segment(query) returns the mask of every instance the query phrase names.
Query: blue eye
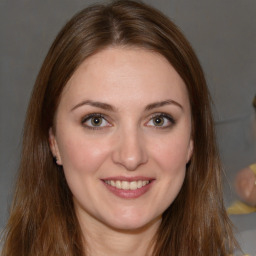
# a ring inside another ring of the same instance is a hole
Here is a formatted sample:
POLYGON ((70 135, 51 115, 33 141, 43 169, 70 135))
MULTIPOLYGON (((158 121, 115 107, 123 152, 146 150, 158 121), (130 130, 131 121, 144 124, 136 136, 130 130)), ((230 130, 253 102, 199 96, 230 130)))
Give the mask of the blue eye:
POLYGON ((90 129, 98 129, 103 128, 109 126, 111 126, 109 122, 100 114, 90 114, 83 118, 82 123, 84 126, 90 129))
POLYGON ((152 117, 151 118, 147 124, 147 126, 157 127, 161 128, 165 128, 169 127, 174 124, 175 124, 175 122, 173 118, 169 115, 165 114, 157 114, 152 117))

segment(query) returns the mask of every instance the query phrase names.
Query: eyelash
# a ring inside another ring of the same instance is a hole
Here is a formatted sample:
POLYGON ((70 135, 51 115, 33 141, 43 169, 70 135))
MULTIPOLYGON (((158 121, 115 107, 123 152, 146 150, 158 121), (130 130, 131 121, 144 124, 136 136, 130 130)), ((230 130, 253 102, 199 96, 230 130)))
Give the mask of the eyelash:
MULTIPOLYGON (((109 122, 104 114, 100 113, 91 113, 93 114, 89 114, 84 117, 83 118, 81 122, 84 127, 88 129, 94 130, 98 130, 103 129, 107 127, 111 127, 112 126, 109 122), (93 126, 87 125, 84 123, 95 117, 97 117, 102 119, 108 123, 110 125, 104 126, 93 126)), ((154 119, 155 118, 163 118, 167 119, 170 124, 166 126, 148 125, 145 126, 152 127, 153 127, 157 129, 164 129, 169 128, 175 124, 176 124, 176 122, 172 116, 168 114, 164 113, 156 113, 152 115, 151 114, 150 120, 146 122, 148 123, 154 119)))
POLYGON ((95 126, 90 126, 85 124, 86 122, 95 117, 96 117, 100 118, 104 120, 109 124, 111 125, 107 125, 107 127, 113 126, 109 123, 109 122, 106 118, 104 114, 98 113, 91 113, 93 114, 89 114, 84 117, 81 122, 85 127, 85 128, 93 130, 99 130, 105 128, 105 125, 104 127, 98 126, 99 127, 95 126))
POLYGON ((168 120, 169 123, 170 121, 170 124, 165 126, 151 126, 157 129, 162 129, 171 128, 175 123, 176 125, 176 122, 174 118, 170 115, 165 113, 156 113, 152 115, 150 119, 147 123, 151 121, 155 118, 164 118, 168 120))

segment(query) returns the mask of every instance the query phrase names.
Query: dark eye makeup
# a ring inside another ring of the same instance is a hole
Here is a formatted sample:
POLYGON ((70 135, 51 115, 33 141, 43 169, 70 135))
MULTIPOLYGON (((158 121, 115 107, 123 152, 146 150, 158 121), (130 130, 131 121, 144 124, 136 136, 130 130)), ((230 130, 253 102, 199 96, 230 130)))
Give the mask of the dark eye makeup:
POLYGON ((107 127, 113 126, 107 120, 105 115, 100 113, 91 113, 82 118, 82 122, 81 120, 82 125, 89 129, 95 130, 100 129, 107 127))
MULTIPOLYGON (((90 113, 82 118, 81 122, 82 124, 85 128, 94 130, 107 128, 112 126, 112 124, 108 121, 108 117, 104 114, 100 113, 90 113)), ((149 120, 145 123, 145 126, 150 127, 161 129, 164 129, 172 127, 176 122, 174 118, 169 114, 165 113, 155 113, 150 116, 149 120)))
POLYGON ((174 118, 170 115, 165 113, 156 113, 152 115, 151 115, 150 119, 147 123, 146 126, 151 126, 155 128, 160 128, 162 129, 169 128, 175 124, 176 122, 174 118))

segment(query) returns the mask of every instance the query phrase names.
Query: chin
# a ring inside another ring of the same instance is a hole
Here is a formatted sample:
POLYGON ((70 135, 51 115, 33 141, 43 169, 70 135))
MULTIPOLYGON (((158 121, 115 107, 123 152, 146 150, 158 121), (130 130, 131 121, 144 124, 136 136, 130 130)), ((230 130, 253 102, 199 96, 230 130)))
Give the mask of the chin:
POLYGON ((130 231, 137 231, 146 229, 152 226, 158 225, 158 222, 160 225, 161 220, 161 216, 158 216, 154 218, 145 218, 145 216, 135 216, 127 218, 127 216, 125 217, 120 217, 119 215, 119 217, 108 222, 107 225, 113 229, 117 230, 130 231))

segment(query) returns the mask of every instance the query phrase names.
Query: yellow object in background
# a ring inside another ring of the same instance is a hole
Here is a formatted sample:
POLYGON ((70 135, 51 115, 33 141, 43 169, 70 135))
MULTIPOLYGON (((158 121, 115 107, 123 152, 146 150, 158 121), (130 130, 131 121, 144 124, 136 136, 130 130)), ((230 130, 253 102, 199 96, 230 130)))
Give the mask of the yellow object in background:
POLYGON ((256 176, 256 164, 253 164, 248 167, 253 171, 253 172, 256 176))
POLYGON ((232 215, 241 214, 248 214, 254 212, 256 212, 256 207, 249 206, 246 204, 242 202, 238 201, 234 202, 227 210, 228 214, 232 215))

